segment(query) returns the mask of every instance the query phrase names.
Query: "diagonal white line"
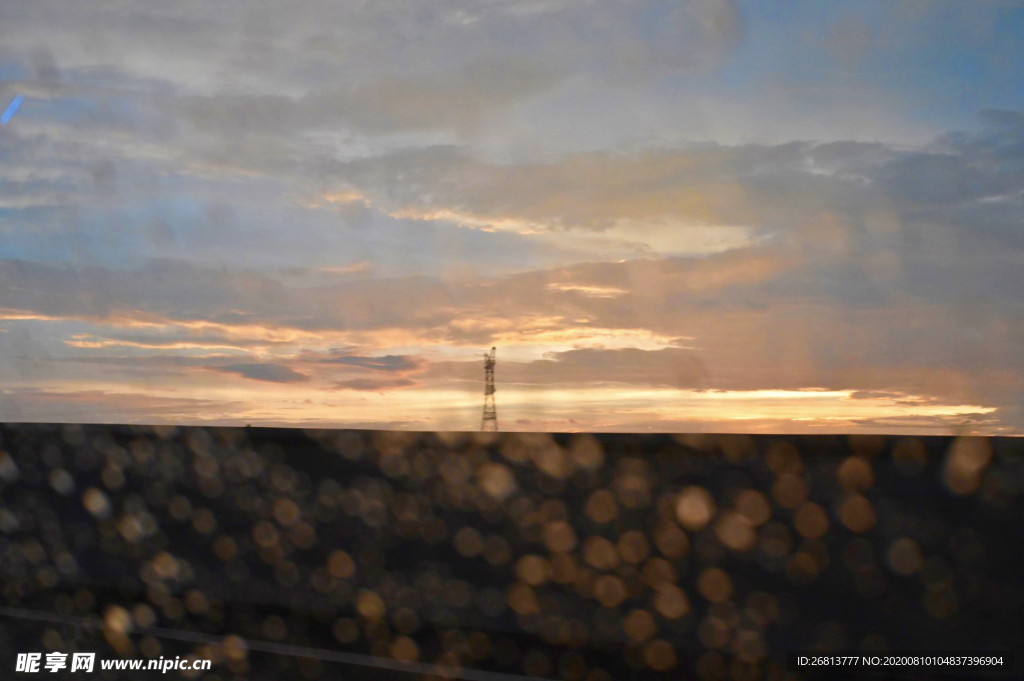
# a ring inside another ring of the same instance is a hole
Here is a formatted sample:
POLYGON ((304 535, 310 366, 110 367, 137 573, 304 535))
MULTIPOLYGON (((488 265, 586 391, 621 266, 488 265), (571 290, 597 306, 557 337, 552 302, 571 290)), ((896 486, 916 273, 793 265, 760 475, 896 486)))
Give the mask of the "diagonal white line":
MULTIPOLYGON (((383 669, 408 673, 444 677, 469 681, 535 681, 541 677, 530 677, 500 672, 446 667, 422 662, 403 662, 361 654, 341 652, 324 649, 254 640, 242 638, 243 643, 249 650, 298 657, 314 658, 324 661, 383 669)), ((9 617, 100 629, 105 626, 101 619, 93 617, 78 617, 18 608, 0 606, 0 614, 9 617)), ((183 630, 170 629, 158 627, 136 627, 130 632, 190 642, 220 645, 224 642, 224 637, 183 630)))

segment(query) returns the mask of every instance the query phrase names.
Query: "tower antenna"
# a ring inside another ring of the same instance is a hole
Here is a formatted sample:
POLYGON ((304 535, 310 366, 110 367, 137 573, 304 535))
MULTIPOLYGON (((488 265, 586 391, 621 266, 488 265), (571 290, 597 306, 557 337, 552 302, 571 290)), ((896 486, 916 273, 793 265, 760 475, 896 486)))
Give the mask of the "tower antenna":
POLYGON ((498 432, 498 426, 495 399, 494 369, 496 362, 496 348, 492 347, 490 353, 484 353, 485 380, 484 401, 481 430, 485 432, 498 432))

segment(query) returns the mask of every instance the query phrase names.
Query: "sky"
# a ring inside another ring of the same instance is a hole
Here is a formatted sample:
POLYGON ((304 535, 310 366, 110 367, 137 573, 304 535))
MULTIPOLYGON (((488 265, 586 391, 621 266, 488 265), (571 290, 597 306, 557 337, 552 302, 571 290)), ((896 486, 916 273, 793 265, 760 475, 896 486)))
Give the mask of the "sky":
POLYGON ((0 111, 22 98, 0 129, 0 421, 478 430, 483 402, 483 353, 497 346, 497 413, 501 431, 1024 434, 1024 2, 1006 0, 864 0, 859 2, 711 0, 376 0, 115 2, 39 0, 0 3, 0 111))

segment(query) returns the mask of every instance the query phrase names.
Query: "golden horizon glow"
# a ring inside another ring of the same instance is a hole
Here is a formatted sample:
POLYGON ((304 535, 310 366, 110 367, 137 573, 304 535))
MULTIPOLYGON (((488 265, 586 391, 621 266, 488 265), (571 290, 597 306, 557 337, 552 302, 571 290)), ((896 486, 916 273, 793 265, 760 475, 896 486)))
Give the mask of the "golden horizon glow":
MULTIPOLYGON (((498 412, 503 431, 531 430, 536 422, 559 421, 573 425, 572 430, 599 429, 615 423, 632 422, 658 424, 733 423, 740 432, 744 423, 772 423, 816 430, 815 424, 849 424, 866 419, 906 419, 949 418, 994 413, 996 409, 979 405, 923 403, 924 399, 910 394, 856 399, 853 390, 766 390, 706 391, 660 388, 597 387, 544 389, 538 386, 531 389, 512 387, 499 390, 498 412)), ((329 390, 303 383, 291 384, 262 383, 254 395, 252 381, 218 376, 207 377, 191 388, 163 387, 131 391, 120 383, 89 382, 77 385, 72 382, 32 387, 47 396, 70 398, 81 404, 120 404, 127 408, 141 395, 159 401, 202 399, 201 407, 179 406, 176 417, 182 422, 209 422, 221 403, 226 411, 214 418, 251 422, 255 425, 292 421, 342 427, 347 423, 388 423, 396 420, 421 424, 424 429, 476 430, 480 398, 476 390, 425 388, 383 391, 329 390)), ((936 433, 945 432, 940 425, 917 426, 912 423, 898 432, 936 433)), ((955 421, 944 429, 951 432, 956 428, 955 421)))

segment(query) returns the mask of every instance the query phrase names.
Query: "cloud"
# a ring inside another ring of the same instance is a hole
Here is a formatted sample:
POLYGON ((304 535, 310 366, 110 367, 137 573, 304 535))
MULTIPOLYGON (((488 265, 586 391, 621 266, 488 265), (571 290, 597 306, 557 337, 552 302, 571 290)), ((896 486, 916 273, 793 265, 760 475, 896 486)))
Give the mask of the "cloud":
POLYGON ((888 159, 894 150, 880 151, 876 145, 848 145, 849 164, 826 144, 794 143, 769 147, 750 145, 735 147, 706 144, 673 149, 650 149, 629 153, 595 152, 568 155, 543 163, 497 163, 480 160, 461 148, 443 146, 406 150, 379 157, 325 164, 323 172, 347 191, 360 194, 370 206, 391 216, 431 223, 452 223, 489 232, 519 234, 564 250, 603 258, 703 254, 753 246, 766 236, 797 234, 797 227, 818 222, 827 214, 855 224, 875 205, 873 212, 892 210, 883 192, 858 176, 871 168, 862 166, 872 155, 888 159))
POLYGON ((70 347, 95 349, 124 347, 128 348, 182 350, 197 350, 222 351, 231 350, 240 351, 263 348, 273 344, 264 339, 233 339, 223 336, 186 333, 168 333, 166 329, 161 333, 145 335, 139 334, 131 334, 107 333, 102 336, 87 334, 77 334, 63 342, 70 347))
POLYGON ((237 364, 216 367, 216 370, 228 373, 234 373, 254 380, 281 383, 305 382, 310 380, 310 376, 295 371, 283 365, 277 364, 237 364))
POLYGON ((100 390, 55 390, 17 388, 0 390, 0 419, 7 422, 82 423, 229 423, 243 409, 243 402, 219 399, 214 400, 153 395, 143 390, 104 391, 100 390))
POLYGON ((24 55, 22 67, 43 82, 62 79, 150 93, 187 95, 180 110, 188 124, 236 138, 257 132, 281 134, 339 126, 376 133, 435 128, 466 130, 521 99, 585 72, 606 81, 628 82, 668 73, 706 70, 720 64, 743 38, 743 22, 733 0, 638 1, 590 0, 563 3, 511 2, 501 4, 443 0, 425 14, 403 2, 335 3, 324 1, 307 2, 299 12, 287 2, 258 2, 222 17, 212 17, 199 3, 183 2, 172 10, 155 8, 136 0, 113 9, 69 10, 44 1, 8 11, 0 34, 8 51, 24 55))
POLYGON ((282 276, 293 277, 313 277, 317 276, 334 277, 342 277, 356 275, 365 275, 369 274, 373 271, 374 267, 373 263, 364 260, 351 263, 347 265, 331 267, 295 267, 283 269, 280 273, 282 276))
POLYGON ((197 95, 176 98, 172 104, 181 118, 201 133, 222 136, 226 139, 254 136, 271 137, 306 132, 321 132, 341 128, 372 135, 448 129, 471 137, 488 118, 523 98, 544 91, 558 79, 558 74, 538 63, 510 60, 492 63, 480 62, 467 64, 450 72, 423 75, 417 78, 394 74, 347 89, 336 88, 311 91, 298 98, 278 95, 197 95))
POLYGON ((613 298, 625 294, 626 290, 614 287, 606 286, 589 285, 573 283, 562 283, 552 282, 547 285, 547 288, 559 292, 576 292, 586 296, 605 298, 613 298))
POLYGON ((654 351, 646 351, 634 348, 610 349, 583 348, 575 350, 551 353, 548 359, 538 360, 522 366, 513 365, 503 372, 511 383, 527 382, 542 385, 561 382, 579 384, 589 383, 596 384, 607 383, 638 384, 679 388, 698 388, 707 384, 709 377, 705 366, 696 353, 681 348, 666 348, 654 351))
MULTIPOLYGON (((0 325, 0 373, 5 385, 96 385, 130 394, 142 388, 214 394, 226 374, 262 381, 259 393, 341 400, 321 407, 329 415, 359 402, 418 409, 411 396, 480 391, 479 350, 498 344, 501 396, 531 395, 515 405, 523 423, 572 423, 579 411, 545 418, 545 391, 570 403, 591 388, 622 402, 588 423, 596 428, 674 422, 647 403, 694 391, 804 395, 810 387, 836 393, 821 419, 872 408, 863 427, 882 427, 885 409, 925 429, 977 412, 979 427, 1021 429, 1021 352, 1024 230, 1024 116, 1018 111, 984 111, 976 129, 910 145, 878 142, 862 111, 899 119, 913 98, 866 99, 835 117, 835 87, 871 92, 813 62, 822 93, 808 94, 806 75, 782 63, 771 80, 755 64, 730 62, 748 36, 735 3, 712 0, 441 2, 428 13, 400 0, 373 3, 257 4, 217 16, 192 1, 162 7, 130 0, 114 9, 59 8, 44 1, 5 9, 0 67, 14 74, 0 89, 25 88, 26 102, 0 139, 0 325), (808 138, 829 127, 842 141, 765 143, 760 127, 738 142, 724 133, 700 143, 687 139, 693 116, 723 111, 724 129, 755 116, 808 138), (764 88, 787 100, 782 108, 759 109, 764 88), (928 424, 906 410, 950 407, 928 424), (807 109, 780 126, 775 112, 807 109)), ((857 20, 838 27, 840 58, 852 68, 873 58, 876 33, 857 20)), ((796 29, 781 25, 772 45, 779 46, 796 29)), ((281 402, 273 414, 308 418, 281 402)), ((935 121, 914 121, 914 130, 931 130, 935 121)), ((232 401, 237 380, 218 399, 232 401)))
POLYGON ((415 357, 394 355, 388 355, 377 357, 369 357, 346 354, 318 360, 323 363, 338 364, 379 371, 394 372, 403 372, 417 369, 422 366, 422 361, 415 357))
POLYGON ((337 389, 360 391, 375 392, 388 391, 403 388, 413 387, 418 385, 416 381, 406 378, 362 378, 335 382, 333 385, 337 389))
MULTIPOLYGON (((706 368, 698 355, 692 351, 680 348, 666 348, 651 351, 634 348, 603 349, 599 348, 581 348, 567 351, 549 353, 545 358, 526 362, 499 358, 497 377, 502 386, 532 386, 552 389, 567 386, 622 384, 692 389, 705 387, 710 380, 706 368)), ((423 379, 447 379, 472 383, 480 380, 481 362, 433 362, 423 379)))

